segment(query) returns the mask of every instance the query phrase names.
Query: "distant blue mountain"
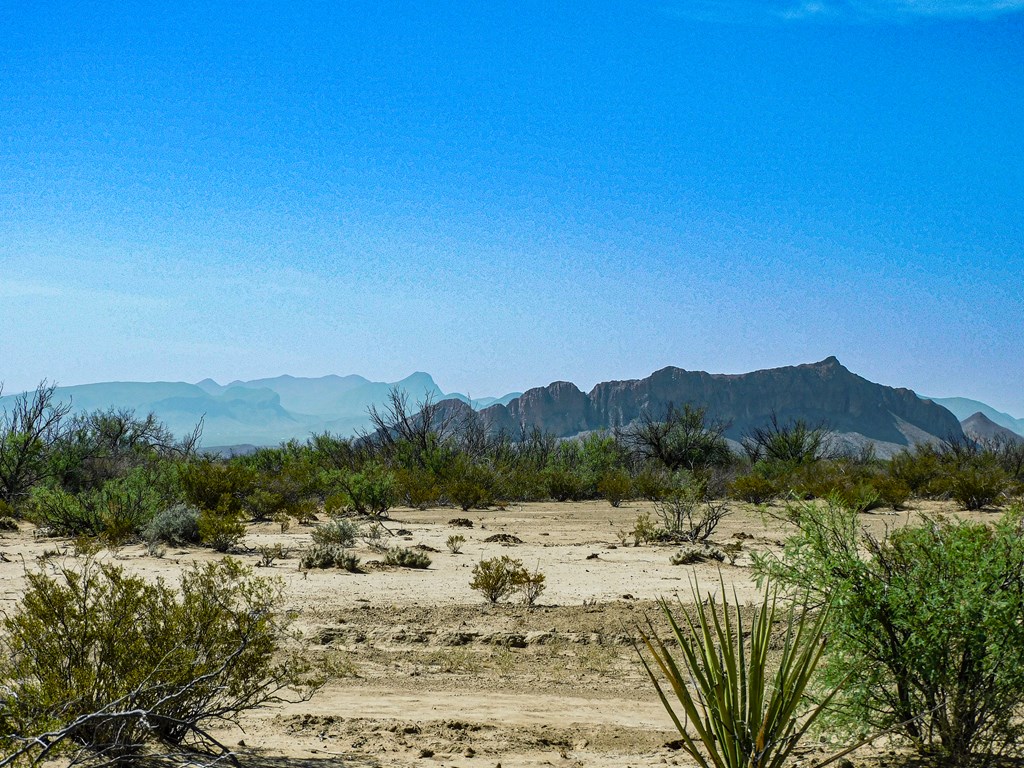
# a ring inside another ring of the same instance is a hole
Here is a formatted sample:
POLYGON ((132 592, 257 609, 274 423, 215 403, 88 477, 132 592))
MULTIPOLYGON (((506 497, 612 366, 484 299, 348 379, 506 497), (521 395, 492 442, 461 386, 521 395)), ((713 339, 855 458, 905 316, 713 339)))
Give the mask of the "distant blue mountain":
MULTIPOLYGON (((428 373, 418 372, 396 382, 374 382, 358 375, 305 378, 287 376, 234 382, 222 385, 208 378, 194 384, 182 382, 111 382, 62 387, 56 390, 57 400, 71 402, 73 414, 113 408, 133 410, 140 414, 154 413, 177 435, 189 434, 202 418, 203 422, 203 446, 275 445, 284 440, 294 439, 305 440, 311 433, 328 431, 348 436, 369 425, 368 408, 384 405, 391 389, 395 386, 407 394, 412 405, 429 397, 436 401, 453 398, 469 403, 466 395, 443 393, 428 373)), ((515 399, 517 392, 498 398, 484 398, 471 402, 474 408, 515 399)), ((0 409, 9 408, 15 395, 0 397, 0 409)))
POLYGON ((1024 419, 1017 418, 1008 414, 997 410, 983 402, 961 397, 952 397, 950 398, 926 398, 946 408, 954 414, 960 421, 964 421, 977 413, 981 413, 994 423, 1018 434, 1024 436, 1024 419))

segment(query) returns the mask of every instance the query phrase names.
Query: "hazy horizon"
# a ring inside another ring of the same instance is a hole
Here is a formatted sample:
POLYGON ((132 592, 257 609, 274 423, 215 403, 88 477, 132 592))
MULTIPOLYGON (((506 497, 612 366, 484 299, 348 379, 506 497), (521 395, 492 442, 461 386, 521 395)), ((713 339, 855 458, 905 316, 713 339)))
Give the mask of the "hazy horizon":
POLYGON ((484 6, 138 4, 90 8, 68 3, 2 6, 4 79, 0 82, 0 324, 0 381, 8 395, 48 379, 64 386, 109 381, 189 381, 356 374, 380 382, 428 371, 443 390, 484 398, 567 379, 586 391, 602 380, 640 378, 666 366, 733 374, 836 357, 858 376, 936 397, 967 397, 1024 416, 1024 304, 1018 296, 1024 284, 1024 2, 697 0, 673 3, 484 6))

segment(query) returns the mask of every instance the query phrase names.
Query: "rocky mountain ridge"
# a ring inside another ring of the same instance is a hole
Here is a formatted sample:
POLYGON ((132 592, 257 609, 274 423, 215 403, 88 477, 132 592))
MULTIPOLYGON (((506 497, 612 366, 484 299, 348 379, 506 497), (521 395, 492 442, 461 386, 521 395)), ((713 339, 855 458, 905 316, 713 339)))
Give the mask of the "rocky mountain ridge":
POLYGON ((879 385, 850 372, 834 356, 817 363, 762 370, 743 374, 717 374, 666 367, 643 379, 602 382, 586 393, 564 380, 529 390, 505 405, 493 405, 480 411, 490 428, 516 434, 536 427, 562 437, 629 424, 646 412, 658 418, 670 404, 680 407, 687 403, 706 408, 708 416, 727 423, 726 437, 737 440, 750 429, 764 425, 773 413, 784 421, 794 417, 825 424, 850 443, 874 442, 887 453, 919 442, 964 436, 959 422, 949 410, 917 396, 912 390, 879 385))

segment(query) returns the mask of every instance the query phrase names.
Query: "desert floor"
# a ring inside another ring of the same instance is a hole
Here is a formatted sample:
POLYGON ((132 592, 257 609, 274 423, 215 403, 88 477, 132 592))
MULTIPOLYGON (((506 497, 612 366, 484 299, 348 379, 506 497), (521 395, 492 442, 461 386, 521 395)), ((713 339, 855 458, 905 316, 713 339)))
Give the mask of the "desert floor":
MULTIPOLYGON (((357 549, 366 571, 357 575, 338 570, 300 571, 296 554, 310 543, 310 526, 295 526, 283 534, 276 525, 251 526, 240 558, 255 565, 259 545, 281 543, 292 555, 256 572, 283 579, 286 609, 293 612, 308 652, 335 655, 347 671, 309 701, 270 707, 243 716, 241 729, 223 730, 218 734, 237 749, 243 766, 504 766, 651 766, 689 764, 689 759, 671 743, 677 738, 631 643, 637 623, 649 616, 658 621, 657 597, 691 599, 691 580, 698 580, 703 591, 718 591, 719 571, 728 589, 753 602, 759 594, 750 566, 753 551, 780 551, 787 526, 752 507, 735 503, 712 537, 713 544, 732 545, 734 560, 675 567, 668 562, 676 547, 634 545, 630 532, 639 513, 654 511, 647 503, 625 503, 618 509, 603 502, 540 503, 464 513, 457 509, 395 510, 387 524, 397 545, 427 547, 433 562, 428 570, 389 568, 373 563, 382 557, 364 546, 357 549), (508 555, 545 574, 548 587, 532 610, 516 603, 491 605, 469 587, 472 566, 482 558, 508 555), (461 554, 451 554, 444 543, 453 533, 466 537, 461 554), (512 546, 484 540, 496 534, 510 534, 523 542, 512 546), (473 528, 451 526, 449 519, 469 517, 473 528)), ((72 541, 37 538, 27 527, 0 537, 0 610, 12 610, 23 588, 25 570, 76 558, 72 541)), ((174 579, 189 562, 216 557, 209 549, 170 550, 157 558, 139 544, 99 554, 145 576, 174 579)), ((876 532, 912 521, 920 510, 943 511, 942 505, 926 504, 904 512, 863 514, 863 525, 876 532)), ((896 757, 877 744, 853 754, 853 762, 877 764, 896 757)), ((800 762, 810 766, 819 754, 810 743, 800 762)))

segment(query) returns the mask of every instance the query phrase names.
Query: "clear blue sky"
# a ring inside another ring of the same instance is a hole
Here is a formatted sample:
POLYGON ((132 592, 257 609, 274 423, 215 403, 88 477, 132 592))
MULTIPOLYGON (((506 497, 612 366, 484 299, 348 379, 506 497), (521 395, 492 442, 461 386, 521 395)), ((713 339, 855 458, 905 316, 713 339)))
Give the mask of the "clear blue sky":
POLYGON ((567 378, 586 388, 601 380, 644 376, 665 365, 727 373, 818 360, 832 354, 866 378, 935 395, 965 395, 1024 416, 1024 2, 655 0, 624 3, 139 2, 100 4, 0 2, 0 377, 9 393, 46 378, 66 384, 108 380, 189 380, 356 373, 389 381, 425 369, 446 389, 491 396, 567 378))

